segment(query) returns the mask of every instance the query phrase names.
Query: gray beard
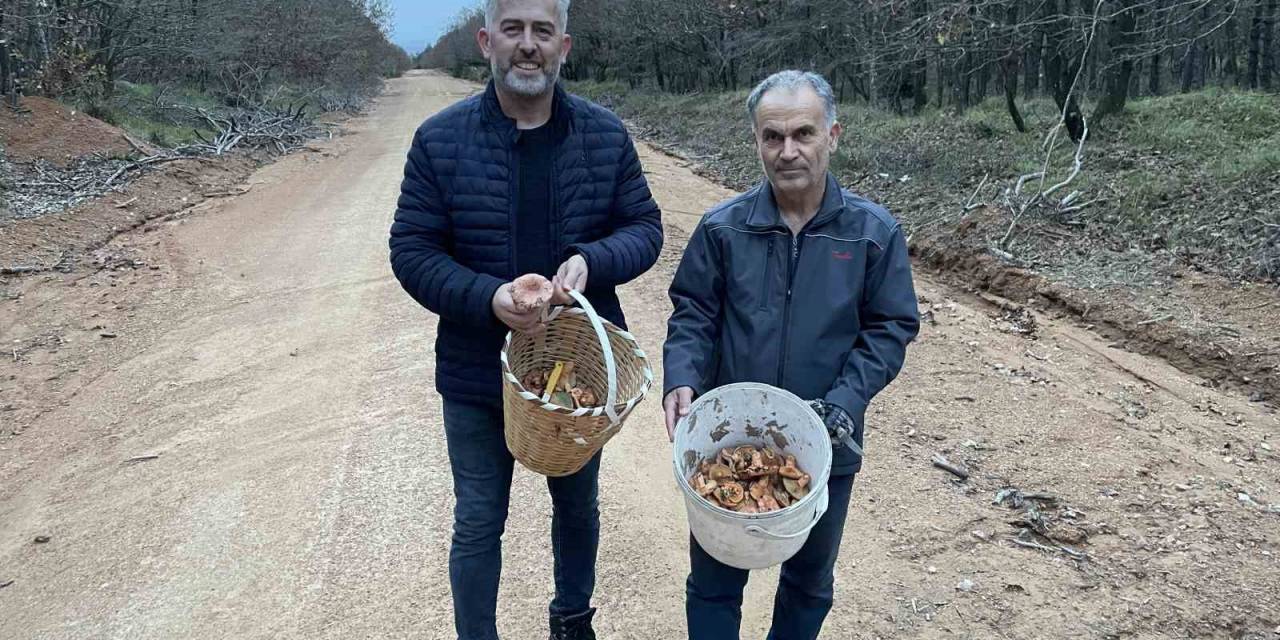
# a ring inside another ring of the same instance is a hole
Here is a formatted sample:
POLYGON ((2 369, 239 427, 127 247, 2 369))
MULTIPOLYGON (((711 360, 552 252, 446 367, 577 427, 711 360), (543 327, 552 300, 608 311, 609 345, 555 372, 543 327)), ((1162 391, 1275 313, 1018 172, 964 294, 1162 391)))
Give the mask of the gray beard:
POLYGON ((493 76, 503 89, 517 95, 525 97, 538 97, 546 94, 554 88, 560 71, 560 65, 556 64, 554 68, 546 69, 538 76, 534 78, 524 78, 519 75, 514 65, 509 66, 504 70, 496 60, 490 63, 493 76))

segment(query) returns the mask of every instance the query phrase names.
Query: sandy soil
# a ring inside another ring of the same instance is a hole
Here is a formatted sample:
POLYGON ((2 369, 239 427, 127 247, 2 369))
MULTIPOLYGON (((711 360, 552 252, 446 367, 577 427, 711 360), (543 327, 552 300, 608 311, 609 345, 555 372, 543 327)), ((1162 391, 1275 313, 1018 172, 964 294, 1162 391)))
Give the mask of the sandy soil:
MULTIPOLYGON (((248 193, 154 220, 98 249, 99 264, 0 282, 0 494, 0 638, 450 638, 452 625, 446 567, 452 498, 431 357, 435 321, 402 292, 386 265, 386 238, 408 141, 420 120, 476 88, 438 75, 418 74, 393 82, 374 110, 318 152, 290 156, 251 175, 248 193)), ((1280 423, 1271 407, 1216 388, 1163 362, 1124 351, 1072 321, 950 288, 921 270, 917 282, 928 321, 901 377, 869 412, 868 461, 856 487, 825 638, 1268 638, 1280 633, 1280 423), (1009 487, 1056 496, 1019 510, 993 500, 1009 487), (970 469, 966 483, 930 465, 937 452, 970 469), (1011 542, 1025 526, 1040 527, 1039 550, 1011 542)), ((684 506, 673 481, 657 398, 650 398, 606 449, 603 470, 598 632, 605 639, 683 638, 683 579, 687 569, 684 506)), ((731 193, 693 174, 685 163, 645 148, 641 157, 666 215, 668 246, 657 268, 622 291, 631 326, 649 353, 659 357, 669 306, 664 291, 698 213, 731 193)), ((519 471, 509 523, 499 620, 505 638, 545 638, 545 606, 551 595, 548 500, 541 477, 519 471)), ((762 571, 749 585, 743 637, 764 638, 777 571, 762 571)))
POLYGON ((133 150, 122 130, 53 100, 39 97, 23 97, 20 103, 20 110, 0 109, 0 146, 11 161, 30 162, 37 160, 45 160, 57 166, 64 167, 78 157, 94 153, 110 156, 126 156, 133 150))

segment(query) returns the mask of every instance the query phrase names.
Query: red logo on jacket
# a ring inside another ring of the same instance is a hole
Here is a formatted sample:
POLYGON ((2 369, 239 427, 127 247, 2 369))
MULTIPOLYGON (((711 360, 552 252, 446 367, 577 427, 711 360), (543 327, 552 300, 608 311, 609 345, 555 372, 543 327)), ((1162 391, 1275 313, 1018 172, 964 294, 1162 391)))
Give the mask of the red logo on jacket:
POLYGON ((845 252, 833 251, 832 254, 833 259, 840 260, 848 261, 853 259, 853 256, 851 252, 845 252))

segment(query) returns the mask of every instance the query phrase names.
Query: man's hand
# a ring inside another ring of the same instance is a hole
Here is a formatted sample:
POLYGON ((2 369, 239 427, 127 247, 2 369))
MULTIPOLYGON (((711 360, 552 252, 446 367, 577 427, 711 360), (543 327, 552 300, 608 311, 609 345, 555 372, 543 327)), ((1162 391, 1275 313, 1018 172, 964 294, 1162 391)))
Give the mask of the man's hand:
POLYGON ((676 425, 679 419, 688 415, 693 396, 693 389, 687 386, 675 388, 667 394, 663 401, 666 425, 669 441, 673 442, 676 425))
POLYGON ((512 299, 510 290, 511 284, 507 283, 500 287, 494 295, 490 305, 496 317, 504 324, 514 330, 527 333, 534 332, 543 327, 541 320, 545 309, 537 308, 524 312, 517 310, 512 299))
POLYGON ((564 262, 559 268, 558 273, 552 278, 553 288, 552 304, 568 305, 574 302, 568 294, 568 290, 575 290, 581 293, 586 289, 588 277, 588 267, 584 258, 580 255, 574 255, 564 262))

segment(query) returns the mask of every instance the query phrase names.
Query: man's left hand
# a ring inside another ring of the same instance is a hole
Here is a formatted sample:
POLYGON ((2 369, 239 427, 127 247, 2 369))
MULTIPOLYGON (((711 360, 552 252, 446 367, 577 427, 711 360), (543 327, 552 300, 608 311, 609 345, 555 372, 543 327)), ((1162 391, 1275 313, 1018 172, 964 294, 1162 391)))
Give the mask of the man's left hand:
POLYGON ((568 294, 569 289, 581 292, 585 291, 588 279, 588 267, 584 258, 580 255, 574 255, 564 262, 552 280, 553 286, 553 295, 550 304, 572 304, 573 300, 568 294))

